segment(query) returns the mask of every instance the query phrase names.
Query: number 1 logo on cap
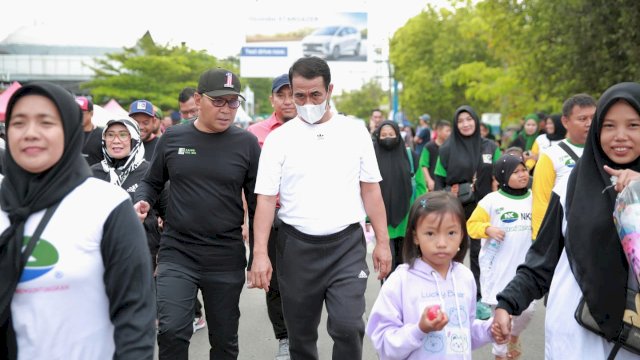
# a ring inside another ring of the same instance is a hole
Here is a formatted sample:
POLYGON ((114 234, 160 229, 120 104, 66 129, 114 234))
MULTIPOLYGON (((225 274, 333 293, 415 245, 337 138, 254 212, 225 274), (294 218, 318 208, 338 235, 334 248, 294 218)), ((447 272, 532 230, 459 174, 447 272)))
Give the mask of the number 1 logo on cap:
POLYGON ((224 88, 225 87, 233 88, 233 76, 231 72, 227 72, 226 75, 226 83, 224 84, 224 88))

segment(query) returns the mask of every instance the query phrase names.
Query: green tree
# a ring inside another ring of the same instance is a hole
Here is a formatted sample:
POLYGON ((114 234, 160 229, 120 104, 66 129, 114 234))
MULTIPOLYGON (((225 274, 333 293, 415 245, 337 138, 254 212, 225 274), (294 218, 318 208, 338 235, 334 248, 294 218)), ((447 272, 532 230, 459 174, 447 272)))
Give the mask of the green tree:
POLYGON ((570 1, 528 0, 531 23, 535 25, 537 31, 531 31, 531 57, 528 65, 531 69, 532 83, 536 85, 536 91, 563 99, 575 93, 586 92, 598 97, 606 88, 618 82, 640 80, 640 37, 640 2, 632 0, 574 0, 570 1))
POLYGON ((434 119, 451 117, 456 107, 468 103, 481 112, 488 109, 488 102, 471 102, 466 93, 466 83, 449 74, 457 70, 460 65, 475 62, 483 63, 489 67, 499 66, 499 62, 492 57, 484 40, 477 36, 473 26, 478 16, 475 7, 463 1, 456 10, 442 9, 437 10, 430 5, 422 12, 408 21, 406 25, 396 32, 390 42, 390 60, 394 67, 394 77, 404 84, 400 99, 402 109, 410 119, 416 119, 421 113, 429 112, 434 119))
POLYGON ((426 111, 436 118, 449 118, 455 107, 464 103, 474 106, 479 113, 487 111, 502 113, 506 122, 517 121, 523 114, 534 111, 558 112, 564 99, 575 93, 586 92, 598 97, 606 88, 619 81, 640 81, 640 45, 640 2, 631 0, 572 0, 568 1, 546 0, 485 0, 474 3, 462 0, 452 2, 454 10, 436 10, 429 6, 396 32, 390 43, 390 60, 395 68, 395 78, 403 82, 403 91, 400 98, 402 107, 411 118, 426 111))
POLYGON ((251 88, 254 93, 254 105, 255 103, 254 112, 254 116, 265 116, 270 115, 273 110, 270 103, 269 98, 271 91, 272 79, 266 78, 243 78, 242 81, 243 87, 248 86, 251 88))
POLYGON ((363 119, 368 120, 372 110, 381 107, 382 104, 388 103, 387 95, 375 80, 371 80, 358 89, 346 92, 344 91, 339 95, 334 95, 333 99, 338 110, 343 113, 363 119))
POLYGON ((146 99, 162 109, 176 108, 178 94, 186 86, 196 87, 198 79, 201 73, 210 68, 219 66, 237 72, 237 64, 230 59, 219 60, 203 51, 197 51, 190 49, 184 45, 179 46, 159 45, 154 42, 148 31, 138 41, 135 46, 129 48, 125 47, 122 52, 107 54, 106 59, 98 60, 98 66, 93 68, 95 75, 94 79, 82 85, 83 88, 89 89, 96 103, 103 103, 114 97, 125 109, 134 99, 146 99))

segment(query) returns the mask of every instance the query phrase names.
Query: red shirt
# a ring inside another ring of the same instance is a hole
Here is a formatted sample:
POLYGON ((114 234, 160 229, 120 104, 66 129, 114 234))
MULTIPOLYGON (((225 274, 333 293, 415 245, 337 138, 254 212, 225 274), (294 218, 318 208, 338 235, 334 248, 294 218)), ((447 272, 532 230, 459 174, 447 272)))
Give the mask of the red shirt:
POLYGON ((277 128, 283 124, 276 118, 275 111, 268 119, 252 125, 248 127, 248 131, 255 135, 258 139, 260 147, 262 147, 266 138, 269 133, 277 128))

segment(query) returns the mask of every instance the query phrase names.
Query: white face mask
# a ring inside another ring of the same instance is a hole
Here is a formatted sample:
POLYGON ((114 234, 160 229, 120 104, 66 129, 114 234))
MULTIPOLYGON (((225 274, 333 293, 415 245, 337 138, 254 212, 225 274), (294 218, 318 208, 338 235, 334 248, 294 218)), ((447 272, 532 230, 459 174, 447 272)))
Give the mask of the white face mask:
POLYGON ((321 104, 316 105, 308 104, 300 106, 296 104, 295 106, 299 117, 303 119, 306 122, 310 124, 314 124, 320 121, 326 111, 326 105, 327 103, 325 99, 321 104))

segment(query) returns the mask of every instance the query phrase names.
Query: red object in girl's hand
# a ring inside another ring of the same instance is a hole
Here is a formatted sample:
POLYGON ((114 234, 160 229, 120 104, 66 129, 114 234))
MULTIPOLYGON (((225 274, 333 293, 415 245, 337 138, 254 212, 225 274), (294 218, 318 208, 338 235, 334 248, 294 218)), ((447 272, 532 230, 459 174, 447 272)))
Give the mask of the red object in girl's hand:
POLYGON ((427 313, 427 317, 429 320, 433 320, 437 318, 438 315, 440 310, 440 306, 439 305, 435 305, 430 308, 429 309, 427 313))

